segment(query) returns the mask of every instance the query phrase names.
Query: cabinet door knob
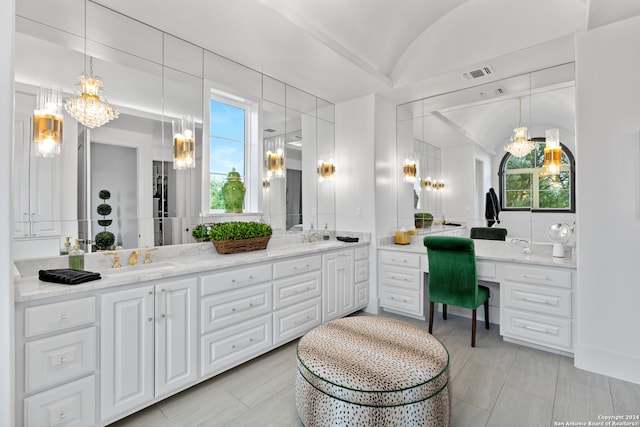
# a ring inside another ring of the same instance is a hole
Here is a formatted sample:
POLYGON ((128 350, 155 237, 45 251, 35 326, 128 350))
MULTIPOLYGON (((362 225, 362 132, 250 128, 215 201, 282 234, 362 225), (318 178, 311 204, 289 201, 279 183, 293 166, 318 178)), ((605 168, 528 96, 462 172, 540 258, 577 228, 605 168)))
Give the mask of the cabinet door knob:
POLYGON ((60 363, 64 363, 66 362, 66 358, 65 357, 61 357, 60 359, 60 363))
POLYGON ((61 314, 60 318, 61 320, 65 320, 67 319, 67 315, 65 314, 61 314))
POLYGON ((60 420, 61 419, 65 419, 66 418, 66 414, 63 412, 62 411, 59 415, 60 420))
POLYGON ((153 318, 152 317, 148 317, 148 319, 147 319, 149 322, 153 320, 153 318))

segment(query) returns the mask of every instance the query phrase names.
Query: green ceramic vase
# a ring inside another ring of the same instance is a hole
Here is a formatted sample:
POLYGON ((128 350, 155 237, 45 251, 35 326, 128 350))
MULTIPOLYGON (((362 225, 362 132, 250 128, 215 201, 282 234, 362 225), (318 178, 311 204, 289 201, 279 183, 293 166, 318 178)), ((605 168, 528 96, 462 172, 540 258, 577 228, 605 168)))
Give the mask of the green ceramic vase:
POLYGON ((242 213, 244 198, 246 190, 239 173, 234 170, 236 169, 232 167, 232 171, 228 174, 226 183, 222 186, 222 192, 225 208, 225 212, 232 213, 242 213))

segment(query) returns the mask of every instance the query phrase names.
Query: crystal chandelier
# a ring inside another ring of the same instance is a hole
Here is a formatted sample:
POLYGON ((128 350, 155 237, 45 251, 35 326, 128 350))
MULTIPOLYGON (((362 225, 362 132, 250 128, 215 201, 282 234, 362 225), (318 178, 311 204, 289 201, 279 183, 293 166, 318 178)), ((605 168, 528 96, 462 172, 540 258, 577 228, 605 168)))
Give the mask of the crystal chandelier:
POLYGON ((89 75, 81 74, 79 78, 80 95, 74 98, 68 99, 65 104, 65 110, 80 123, 90 128, 94 128, 99 127, 112 120, 118 118, 119 113, 117 109, 107 103, 102 94, 102 90, 103 84, 101 78, 93 75, 93 58, 90 58, 90 71, 89 75))
POLYGON ((53 84, 49 85, 43 85, 40 89, 37 96, 37 106, 33 114, 34 125, 33 126, 33 140, 36 148, 35 153, 37 157, 54 157, 60 154, 62 140, 63 126, 61 87, 53 84))
POLYGON ((504 150, 517 157, 523 157, 536 148, 536 143, 530 140, 527 127, 521 125, 522 108, 522 97, 518 97, 519 103, 519 119, 518 126, 513 131, 510 143, 504 146, 504 150))

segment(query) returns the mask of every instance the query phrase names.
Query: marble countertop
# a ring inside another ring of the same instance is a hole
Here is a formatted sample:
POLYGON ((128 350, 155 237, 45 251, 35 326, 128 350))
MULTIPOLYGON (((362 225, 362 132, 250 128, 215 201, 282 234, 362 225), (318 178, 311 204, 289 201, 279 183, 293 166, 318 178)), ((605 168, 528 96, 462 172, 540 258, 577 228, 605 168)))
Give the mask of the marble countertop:
POLYGON ((67 285, 45 282, 38 280, 38 269, 67 268, 67 257, 63 256, 21 261, 16 261, 15 294, 15 302, 23 302, 90 291, 101 290, 113 287, 193 274, 256 263, 272 262, 285 258, 323 253, 329 251, 369 245, 369 239, 367 235, 356 243, 345 243, 334 239, 308 243, 284 241, 276 238, 269 242, 268 249, 243 253, 222 255, 217 253, 210 242, 169 246, 152 253, 153 264, 143 264, 144 254, 138 258, 139 262, 138 266, 127 266, 127 260, 131 250, 122 250, 120 258, 121 268, 112 269, 113 257, 98 253, 85 255, 85 270, 100 272, 102 279, 76 285, 67 285))
MULTIPOLYGON (((570 250, 565 252, 565 258, 552 257, 552 244, 530 244, 522 242, 499 241, 485 240, 474 240, 476 258, 482 260, 488 260, 506 262, 514 262, 557 267, 576 268, 576 257, 570 250)), ((423 244, 422 236, 411 238, 411 244, 405 245, 398 245, 387 239, 379 243, 378 249, 417 253, 426 255, 426 249, 423 244)))

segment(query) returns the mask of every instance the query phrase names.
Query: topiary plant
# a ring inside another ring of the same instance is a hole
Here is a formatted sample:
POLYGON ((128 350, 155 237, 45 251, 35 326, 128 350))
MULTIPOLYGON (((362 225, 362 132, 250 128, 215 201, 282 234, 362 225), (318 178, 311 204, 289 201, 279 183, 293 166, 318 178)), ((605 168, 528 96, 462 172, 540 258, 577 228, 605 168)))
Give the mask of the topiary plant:
POLYGON ((263 237, 267 237, 272 235, 272 227, 268 224, 253 222, 227 222, 223 223, 213 224, 209 232, 209 238, 214 241, 233 240, 239 240, 263 237))
POLYGON ((112 207, 105 202, 112 196, 108 190, 99 190, 99 196, 103 201, 96 209, 98 214, 103 216, 102 220, 98 220, 98 224, 104 227, 104 230, 98 233, 95 238, 95 246, 100 250, 106 250, 111 248, 115 241, 115 237, 114 234, 106 230, 107 226, 111 225, 112 220, 104 218, 112 212, 112 207))

